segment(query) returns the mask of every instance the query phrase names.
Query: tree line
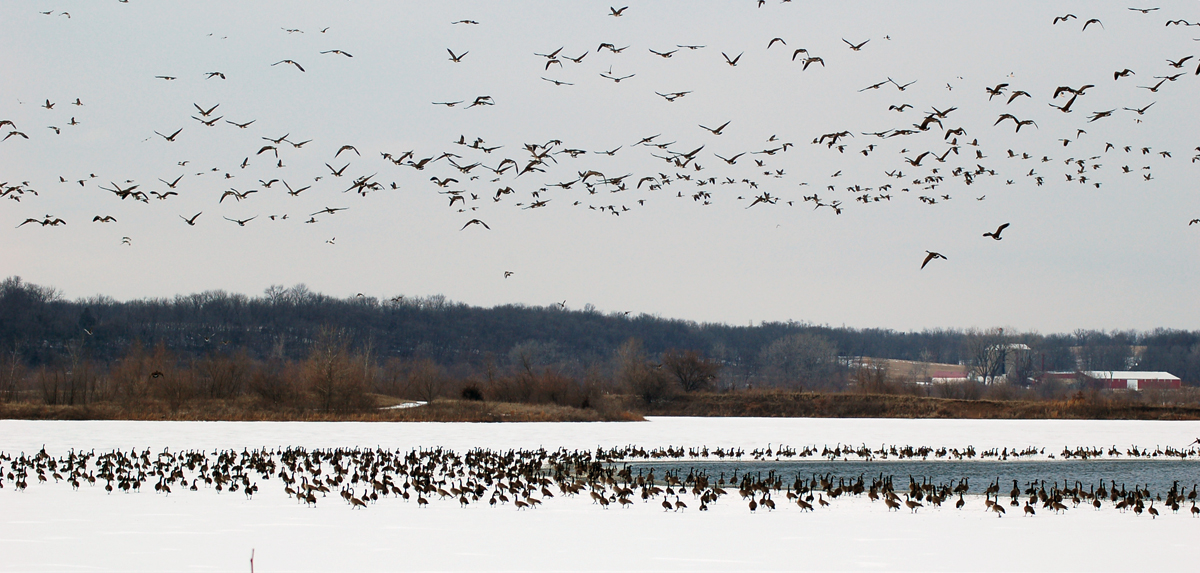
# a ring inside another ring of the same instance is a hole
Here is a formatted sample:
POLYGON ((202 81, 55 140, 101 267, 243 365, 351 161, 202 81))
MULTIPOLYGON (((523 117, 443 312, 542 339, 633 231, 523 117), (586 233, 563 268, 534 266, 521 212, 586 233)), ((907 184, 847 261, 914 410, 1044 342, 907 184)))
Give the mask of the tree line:
MULTIPOLYGON (((216 290, 170 298, 118 301, 104 296, 68 301, 57 290, 11 277, 0 282, 0 396, 38 387, 48 401, 69 401, 137 394, 144 373, 121 374, 149 356, 158 356, 162 378, 172 369, 190 372, 183 395, 216 397, 249 394, 280 403, 322 396, 319 408, 341 408, 366 391, 413 396, 463 392, 486 397, 583 404, 600 392, 622 389, 652 400, 680 391, 775 387, 836 391, 866 383, 857 356, 966 365, 986 380, 999 366, 1015 372, 1007 378, 1022 383, 1045 371, 1140 369, 1170 371, 1189 385, 1200 383, 1200 332, 1158 329, 1153 331, 1084 331, 1056 334, 947 329, 914 332, 829 326, 798 322, 767 322, 754 326, 701 323, 642 314, 601 313, 590 306, 575 311, 556 304, 545 306, 505 305, 486 309, 449 301, 444 296, 379 298, 364 296, 337 298, 313 292, 302 284, 287 288, 274 285, 255 298, 216 290), (346 393, 295 380, 311 380, 323 362, 328 379, 356 379, 359 391, 346 393), (998 364, 986 349, 1002 345, 1025 345, 1020 360, 998 364), (271 398, 272 388, 284 393, 271 398)), ((164 381, 151 376, 145 383, 160 387, 164 381)))

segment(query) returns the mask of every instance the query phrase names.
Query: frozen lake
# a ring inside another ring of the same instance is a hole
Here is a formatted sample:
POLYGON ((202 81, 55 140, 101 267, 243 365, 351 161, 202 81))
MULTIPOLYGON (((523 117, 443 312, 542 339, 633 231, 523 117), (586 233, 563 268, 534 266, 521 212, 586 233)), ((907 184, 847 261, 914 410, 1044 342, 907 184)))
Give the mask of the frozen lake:
MULTIPOLYGON (((261 491, 252 498, 203 487, 164 495, 147 486, 138 493, 107 493, 98 485, 73 490, 65 483, 32 481, 20 492, 8 481, 0 496, 0 571, 248 571, 251 549, 256 553, 255 571, 697 571, 757 570, 1068 571, 1195 570, 1189 560, 1200 525, 1185 509, 1157 517, 1082 506, 1057 515, 1045 509, 1026 519, 1013 507, 1003 519, 985 511, 982 496, 969 496, 962 511, 948 505, 894 513, 863 496, 838 498, 829 506, 805 513, 779 496, 780 510, 751 512, 735 491, 700 512, 690 494, 682 495, 690 509, 665 512, 657 500, 604 510, 585 495, 550 499, 534 510, 436 500, 426 508, 390 496, 357 511, 333 496, 311 508, 284 494, 281 480, 259 481, 261 491)), ((1200 433, 1196 422, 1076 421, 741 419, 655 418, 643 423, 511 424, 33 422, 0 420, 0 453, 32 455, 43 447, 54 457, 81 450, 241 449, 284 446, 407 449, 437 445, 464 453, 470 449, 655 447, 764 448, 767 444, 820 449, 838 444, 991 449, 1045 448, 1047 453, 1080 447, 1129 449, 1186 448, 1200 433)), ((936 461, 947 475, 969 470, 988 476, 1000 467, 1017 472, 1049 467, 1068 472, 1075 463, 1101 470, 1113 466, 1182 476, 1195 460, 1050 461, 1043 456, 1015 461, 936 461)), ((922 461, 832 462, 854 474, 922 461)), ((769 466, 811 469, 825 460, 789 460, 769 466)))

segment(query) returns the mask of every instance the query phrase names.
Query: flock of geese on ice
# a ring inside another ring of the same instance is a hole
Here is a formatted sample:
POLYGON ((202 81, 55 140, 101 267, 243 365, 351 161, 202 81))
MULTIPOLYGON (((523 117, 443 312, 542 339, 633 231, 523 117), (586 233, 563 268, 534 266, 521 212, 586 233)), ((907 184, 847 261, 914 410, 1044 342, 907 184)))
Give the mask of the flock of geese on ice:
MULTIPOLYGON (((674 448, 647 449, 630 446, 594 450, 472 450, 462 455, 446 448, 399 450, 360 448, 307 449, 298 447, 232 450, 137 451, 75 452, 56 457, 42 450, 33 455, 0 453, 0 488, 23 492, 31 484, 66 483, 75 489, 100 486, 109 494, 133 494, 152 487, 160 495, 204 489, 254 497, 262 483, 277 479, 287 495, 308 506, 340 500, 352 509, 366 508, 390 497, 422 507, 439 502, 530 510, 556 499, 586 496, 601 508, 657 504, 667 511, 706 510, 716 503, 741 503, 751 512, 776 510, 789 505, 810 512, 834 507, 840 498, 867 498, 897 512, 953 505, 957 510, 980 506, 1002 518, 1010 508, 1028 517, 1042 509, 1057 514, 1082 507, 1098 511, 1106 508, 1155 518, 1167 511, 1199 517, 1197 484, 1181 486, 1178 479, 1164 492, 1102 480, 1098 483, 1030 481, 1022 487, 1015 478, 1010 489, 1001 485, 1000 478, 974 491, 966 478, 936 484, 928 478, 899 480, 882 472, 874 477, 821 474, 785 476, 774 470, 713 475, 707 469, 634 471, 638 460, 741 459, 747 455, 742 449, 674 448)), ((840 444, 833 449, 770 447, 750 451, 751 460, 777 460, 820 456, 832 460, 857 456, 861 459, 1006 458, 1045 454, 1035 448, 1008 451, 916 447, 843 448, 840 444)), ((1200 452, 1193 447, 1120 451, 1115 448, 1063 448, 1062 457, 1196 458, 1200 452)))
MULTIPOLYGON (((800 137, 831 162, 891 154, 890 166, 881 173, 837 170, 820 183, 812 172, 797 182, 784 159, 798 148, 791 138, 771 134, 758 149, 721 149, 721 135, 738 128, 736 119, 697 120, 694 133, 645 133, 597 150, 552 138, 513 146, 462 134, 447 142, 451 149, 361 150, 351 142, 315 142, 283 127, 269 134, 233 102, 196 102, 146 137, 162 146, 180 145, 195 131, 225 129, 232 136, 255 132, 227 164, 196 169, 186 157, 162 167, 152 183, 122 175, 99 176, 92 172, 62 174, 56 182, 0 181, 0 196, 18 202, 47 194, 50 186, 95 188, 117 199, 113 205, 168 202, 183 193, 212 193, 213 209, 235 205, 236 213, 222 213, 223 220, 243 228, 252 222, 299 220, 312 225, 352 208, 346 198, 401 189, 399 171, 418 176, 413 186, 441 193, 450 208, 463 214, 462 229, 491 230, 480 210, 486 205, 507 202, 527 211, 567 203, 616 217, 667 196, 701 205, 714 205, 723 186, 747 208, 812 204, 813 209, 839 215, 851 204, 873 205, 914 196, 931 207, 954 200, 973 183, 994 193, 1016 183, 1101 186, 1110 171, 1129 181, 1152 182, 1154 166, 1170 163, 1174 151, 1143 142, 1109 141, 1101 138, 1106 122, 1141 122, 1144 116, 1164 112, 1153 98, 1169 91, 1195 89, 1200 61, 1188 52, 1148 56, 1138 70, 1123 67, 1081 85, 1063 85, 1046 94, 1013 78, 999 78, 985 87, 947 83, 937 91, 957 104, 924 106, 909 99, 914 82, 942 80, 880 78, 847 92, 889 92, 895 101, 886 107, 896 121, 867 130, 842 129, 800 137), (342 203, 301 213, 244 212, 243 205, 255 205, 254 194, 298 197, 306 193, 342 203), (586 164, 587 157, 621 158, 636 153, 648 154, 662 166, 652 172, 602 172, 586 164), (958 106, 987 106, 994 123, 970 130, 955 120, 958 106), (994 149, 987 145, 989 133, 1010 128, 1030 141, 1030 149, 994 149), (1119 91, 1130 103, 1110 109, 1091 109, 1090 95, 1119 91), (1068 131, 1050 134, 1037 123, 1048 118, 1078 118, 1068 131), (1061 156, 1035 144, 1049 134, 1061 156), (292 167, 293 160, 326 172, 318 176, 292 167), (308 152, 316 146, 329 149, 316 159, 308 152), (570 176, 546 180, 565 171, 570 176)), ((581 82, 611 82, 623 89, 652 91, 668 106, 706 88, 702 85, 652 89, 652 79, 633 72, 639 51, 646 58, 705 57, 706 44, 628 47, 605 41, 597 46, 553 46, 527 57, 532 84, 558 90, 582 89, 581 82), (566 81, 566 69, 603 58, 602 68, 566 81)), ((33 139, 64 137, 89 120, 88 101, 45 97, 38 120, 0 119, 0 145, 12 147, 33 139)), ((733 70, 747 58, 776 58, 788 73, 816 75, 839 58, 787 39, 774 36, 751 50, 720 52, 719 60, 733 70)), ((337 35, 328 28, 309 31, 313 52, 262 64, 262 74, 315 74, 309 59, 320 58, 321 66, 353 62, 354 53, 326 44, 337 35)), ((1114 22, 1067 13, 1045 23, 1047 34, 1111 34, 1114 22)), ((488 94, 432 101, 433 107, 476 113, 505 104, 488 94)), ((873 50, 888 50, 889 37, 842 39, 850 57, 869 57, 873 50)), ((1138 54, 1163 45, 1180 52, 1170 39, 1200 22, 1168 17, 1158 45, 1133 49, 1138 54)), ((233 75, 214 69, 194 78, 167 72, 154 78, 165 83, 238 81, 233 75)), ((19 218, 17 227, 58 227, 68 224, 63 217, 47 214, 19 218)), ((478 50, 448 46, 445 66, 468 66, 478 50)), ((177 214, 182 225, 199 226, 212 217, 205 210, 177 214)), ((95 213, 91 223, 119 225, 122 213, 95 213)), ((597 18, 626 18, 638 9, 614 6, 597 18)), ((1129 18, 1153 18, 1160 8, 1130 8, 1129 18)), ((947 256, 931 250, 924 253, 921 268, 947 256)), ((473 19, 459 19, 449 25, 470 28, 488 25, 473 19)), ((982 235, 1000 242, 1008 221, 982 235)), ((67 23, 72 15, 52 10, 40 14, 67 23)), ((277 34, 300 35, 307 31, 283 27, 277 34)), ((970 193, 970 200, 985 201, 988 193, 970 193)), ((121 244, 132 245, 132 237, 123 235, 121 244)), ((1200 161, 1200 145, 1190 161, 1200 161)))

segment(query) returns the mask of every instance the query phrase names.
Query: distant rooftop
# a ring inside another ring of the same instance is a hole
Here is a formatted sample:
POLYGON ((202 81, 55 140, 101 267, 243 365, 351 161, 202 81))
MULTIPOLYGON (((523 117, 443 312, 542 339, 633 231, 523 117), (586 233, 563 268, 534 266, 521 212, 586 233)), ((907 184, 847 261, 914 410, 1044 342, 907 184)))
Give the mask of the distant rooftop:
POLYGON ((1082 373, 1094 379, 1129 380, 1180 380, 1179 377, 1173 375, 1167 372, 1141 371, 1086 371, 1082 373))

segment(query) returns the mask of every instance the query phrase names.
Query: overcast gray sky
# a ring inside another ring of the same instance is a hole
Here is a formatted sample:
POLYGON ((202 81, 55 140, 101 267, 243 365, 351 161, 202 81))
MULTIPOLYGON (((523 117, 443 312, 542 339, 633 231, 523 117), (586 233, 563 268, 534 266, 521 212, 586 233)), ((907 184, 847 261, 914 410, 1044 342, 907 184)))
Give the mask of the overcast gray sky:
POLYGON ((1138 5, 1102 2, 836 2, 674 1, 621 3, 528 1, 520 2, 13 0, 0 3, 0 120, 7 120, 0 144, 0 180, 9 191, 0 202, 0 274, 60 288, 66 296, 162 297, 214 289, 257 295, 270 284, 302 284, 334 296, 443 295, 472 305, 551 304, 737 324, 792 320, 901 329, 1004 326, 1024 330, 1200 328, 1195 292, 1200 254, 1200 167, 1197 58, 1171 65, 1200 51, 1200 8, 1194 0, 1138 5), (1056 87, 1089 85, 1064 114, 1070 92, 1053 99, 1056 87), (119 198, 112 187, 176 195, 119 198), (363 176, 383 188, 346 192, 363 176), (845 132, 836 145, 814 144, 822 135, 845 132), (980 235, 1009 222, 999 242, 980 235), (927 250, 946 255, 921 269, 927 250), (420 170, 404 163, 435 157, 420 170), (482 95, 495 105, 467 106, 482 95), (496 174, 506 157, 517 167, 496 174), (46 215, 66 225, 41 226, 46 215))

